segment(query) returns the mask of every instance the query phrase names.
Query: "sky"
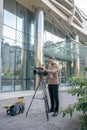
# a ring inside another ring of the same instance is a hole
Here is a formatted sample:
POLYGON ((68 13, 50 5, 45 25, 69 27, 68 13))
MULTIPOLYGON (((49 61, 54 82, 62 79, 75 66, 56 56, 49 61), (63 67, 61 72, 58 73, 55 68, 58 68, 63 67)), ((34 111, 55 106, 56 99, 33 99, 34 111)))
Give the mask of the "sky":
POLYGON ((73 0, 75 1, 75 5, 78 7, 87 15, 87 0, 73 0))

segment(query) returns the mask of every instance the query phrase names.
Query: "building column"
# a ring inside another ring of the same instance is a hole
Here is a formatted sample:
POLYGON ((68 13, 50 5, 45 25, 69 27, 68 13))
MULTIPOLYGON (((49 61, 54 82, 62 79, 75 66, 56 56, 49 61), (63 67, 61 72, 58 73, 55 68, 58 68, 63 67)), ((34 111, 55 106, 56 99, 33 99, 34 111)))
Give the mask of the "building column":
MULTIPOLYGON (((75 74, 78 74, 76 75, 80 74, 80 58, 76 56, 75 61, 75 74)), ((75 40, 77 42, 78 42, 77 44, 76 42, 75 51, 77 52, 78 51, 79 51, 79 46, 78 46, 79 41, 79 37, 80 36, 76 35, 75 40), (77 49, 78 50, 76 50, 76 49, 77 49)), ((78 52, 78 53, 79 53, 79 52, 78 52)))
MULTIPOLYGON (((44 13, 42 8, 36 8, 35 13, 36 11, 36 67, 41 66, 43 63, 43 42, 44 28, 44 13)), ((37 74, 36 77, 36 84, 35 82, 36 86, 37 87, 39 82, 39 78, 37 74)))
POLYGON ((2 70, 1 67, 2 69, 1 65, 2 66, 1 53, 1 48, 2 36, 2 28, 3 16, 3 0, 1 0, 0 3, 0 92, 1 90, 1 75, 2 70))
POLYGON ((44 28, 44 13, 42 8, 37 8, 36 11, 36 66, 39 66, 43 64, 43 42, 44 28))

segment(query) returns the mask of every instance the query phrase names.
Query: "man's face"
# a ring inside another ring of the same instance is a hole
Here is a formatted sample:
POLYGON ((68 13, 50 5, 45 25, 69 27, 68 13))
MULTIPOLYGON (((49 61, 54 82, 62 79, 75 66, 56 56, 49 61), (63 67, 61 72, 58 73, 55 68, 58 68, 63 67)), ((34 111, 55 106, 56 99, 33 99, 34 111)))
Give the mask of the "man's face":
POLYGON ((54 64, 54 60, 53 59, 49 59, 49 64, 52 64, 50 65, 54 64))

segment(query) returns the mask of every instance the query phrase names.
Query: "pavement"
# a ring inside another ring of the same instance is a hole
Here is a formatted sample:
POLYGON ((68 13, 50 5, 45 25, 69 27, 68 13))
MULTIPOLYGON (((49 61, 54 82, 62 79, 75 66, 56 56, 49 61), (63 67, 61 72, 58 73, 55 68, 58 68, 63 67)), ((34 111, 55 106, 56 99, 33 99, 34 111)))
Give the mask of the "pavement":
MULTIPOLYGON (((72 118, 68 115, 64 117, 63 118, 61 113, 60 112, 58 116, 54 117, 52 117, 52 113, 49 113, 49 121, 47 121, 45 110, 45 108, 44 101, 40 99, 34 99, 32 103, 31 107, 28 113, 27 117, 26 118, 26 113, 28 109, 30 103, 33 95, 34 93, 34 91, 22 91, 18 92, 2 93, 0 93, 0 130, 78 130, 79 124, 80 124, 79 117, 78 119, 79 113, 75 111, 72 117, 72 118), (19 96, 24 96, 25 110, 23 114, 19 114, 15 116, 11 116, 6 114, 6 109, 4 108, 3 107, 7 105, 12 104, 16 102, 18 97, 21 97, 19 96)), ((65 108, 70 104, 76 103, 77 99, 75 96, 72 96, 65 91, 61 91, 59 92, 60 110, 65 108)), ((42 92, 40 91, 36 93, 36 97, 42 98, 42 92)), ((49 95, 48 93, 48 99, 50 105, 49 97, 49 95)))

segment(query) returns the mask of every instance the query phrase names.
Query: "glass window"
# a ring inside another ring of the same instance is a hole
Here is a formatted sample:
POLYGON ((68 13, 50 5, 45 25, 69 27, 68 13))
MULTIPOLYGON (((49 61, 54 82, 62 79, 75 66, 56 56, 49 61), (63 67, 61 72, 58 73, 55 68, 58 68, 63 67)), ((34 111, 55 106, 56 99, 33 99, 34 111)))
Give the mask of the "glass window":
POLYGON ((57 43, 58 41, 58 37, 55 35, 53 35, 53 43, 57 43))
POLYGON ((3 75, 2 82, 2 91, 8 91, 21 90, 30 89, 34 89, 34 83, 31 66, 32 67, 34 63, 34 49, 35 32, 35 28, 34 17, 33 13, 29 11, 21 5, 17 3, 16 4, 16 0, 4 0, 4 10, 3 29, 3 33, 2 50, 2 71, 3 75))
POLYGON ((16 27, 16 15, 15 15, 8 11, 4 9, 4 24, 9 26, 15 29, 16 27))
POLYGON ((23 18, 17 16, 17 30, 19 31, 23 31, 23 18))
POLYGON ((46 44, 50 44, 48 43, 52 42, 52 33, 51 33, 47 31, 45 31, 44 38, 45 45, 46 44))
POLYGON ((35 29, 35 26, 32 22, 31 25, 31 38, 30 36, 31 45, 34 45, 34 35, 35 31, 34 33, 35 29))
POLYGON ((23 45, 23 33, 19 31, 16 31, 16 46, 21 47, 22 49, 23 45))
POLYGON ((14 40, 15 42, 15 30, 9 27, 4 25, 3 29, 3 33, 4 39, 4 41, 6 37, 7 39, 8 37, 9 41, 8 43, 11 45, 14 45, 15 43, 13 41, 13 43, 9 40, 14 40))

